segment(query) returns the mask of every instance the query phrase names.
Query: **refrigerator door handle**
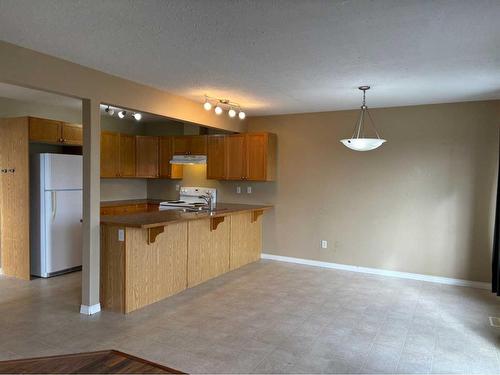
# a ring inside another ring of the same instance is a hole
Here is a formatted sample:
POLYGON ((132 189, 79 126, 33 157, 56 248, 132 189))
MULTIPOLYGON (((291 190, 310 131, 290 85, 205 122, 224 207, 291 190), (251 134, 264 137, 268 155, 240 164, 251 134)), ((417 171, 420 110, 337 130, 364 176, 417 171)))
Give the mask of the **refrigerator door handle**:
POLYGON ((52 196, 52 215, 52 220, 55 220, 57 208, 57 203, 56 199, 57 199, 56 191, 53 191, 51 192, 52 196))

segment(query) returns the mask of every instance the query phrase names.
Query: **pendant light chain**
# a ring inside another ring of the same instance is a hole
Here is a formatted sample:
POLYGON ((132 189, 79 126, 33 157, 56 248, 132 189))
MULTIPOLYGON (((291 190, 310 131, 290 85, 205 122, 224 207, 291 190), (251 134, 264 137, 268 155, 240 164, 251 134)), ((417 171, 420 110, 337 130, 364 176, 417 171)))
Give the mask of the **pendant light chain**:
POLYGON ((380 139, 380 136, 376 128, 373 120, 366 104, 366 91, 371 87, 367 86, 362 86, 358 88, 363 91, 361 110, 359 115, 358 120, 353 133, 352 139, 357 138, 364 138, 364 133, 365 125, 364 127, 365 117, 366 117, 365 113, 367 114, 371 125, 378 139, 380 139))

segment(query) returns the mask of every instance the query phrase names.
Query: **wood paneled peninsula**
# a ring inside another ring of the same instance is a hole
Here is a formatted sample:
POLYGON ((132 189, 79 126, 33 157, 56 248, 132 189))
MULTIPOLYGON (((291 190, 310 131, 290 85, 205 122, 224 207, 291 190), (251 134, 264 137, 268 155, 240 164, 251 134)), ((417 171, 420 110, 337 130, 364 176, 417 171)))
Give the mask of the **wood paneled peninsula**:
POLYGON ((264 212, 273 207, 264 205, 220 204, 211 212, 185 212, 178 210, 158 211, 156 201, 139 200, 103 203, 101 211, 112 208, 113 215, 101 215, 101 304, 103 309, 128 313, 163 299, 215 277, 260 259, 262 248, 262 216, 264 212), (120 211, 124 207, 129 207, 129 211, 120 211))

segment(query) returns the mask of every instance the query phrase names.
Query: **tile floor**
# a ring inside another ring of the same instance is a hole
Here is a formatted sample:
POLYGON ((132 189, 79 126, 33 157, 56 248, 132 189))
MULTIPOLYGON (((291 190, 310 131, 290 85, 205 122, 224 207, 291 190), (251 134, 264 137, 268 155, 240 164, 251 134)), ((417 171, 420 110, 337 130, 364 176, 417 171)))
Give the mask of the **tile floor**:
POLYGON ((105 311, 89 317, 78 314, 80 295, 80 272, 47 280, 39 279, 27 282, 0 277, 0 359, 27 357, 106 349, 117 349, 193 373, 499 373, 500 328, 489 327, 488 316, 500 316, 500 299, 485 290, 449 286, 262 260, 126 316, 105 311))

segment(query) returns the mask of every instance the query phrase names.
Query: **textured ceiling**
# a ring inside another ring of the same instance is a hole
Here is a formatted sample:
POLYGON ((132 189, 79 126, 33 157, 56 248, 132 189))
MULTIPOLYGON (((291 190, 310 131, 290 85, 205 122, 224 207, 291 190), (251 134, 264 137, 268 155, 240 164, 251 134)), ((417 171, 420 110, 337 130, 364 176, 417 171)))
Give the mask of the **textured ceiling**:
POLYGON ((367 94, 368 106, 394 106, 500 98, 500 0, 418 0, 340 1, 298 0, 268 1, 211 0, 144 1, 110 0, 93 1, 53 0, 0 0, 0 39, 59 57, 200 101, 204 94, 226 98, 239 103, 252 115, 322 111, 359 107, 360 95, 356 88, 361 84, 371 84, 373 89, 367 94))

